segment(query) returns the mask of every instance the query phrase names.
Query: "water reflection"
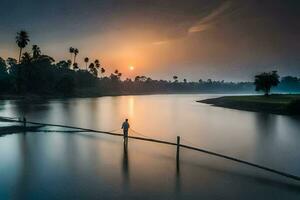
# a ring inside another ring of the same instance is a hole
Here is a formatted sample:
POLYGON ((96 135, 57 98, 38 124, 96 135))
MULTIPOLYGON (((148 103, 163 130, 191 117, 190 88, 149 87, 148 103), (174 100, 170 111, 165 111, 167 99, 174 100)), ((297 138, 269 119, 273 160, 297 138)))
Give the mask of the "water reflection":
MULTIPOLYGON (((15 199, 20 199, 24 198, 24 199, 28 198, 27 196, 28 192, 27 191, 31 181, 35 177, 31 176, 29 178, 28 174, 32 169, 31 170, 32 165, 31 154, 29 147, 27 143, 27 138, 26 134, 20 134, 19 137, 19 145, 20 143, 19 150, 19 170, 18 177, 16 183, 16 193, 13 194, 15 199)), ((34 175, 34 174, 35 173, 31 174, 34 175)))
POLYGON ((126 138, 123 143, 123 152, 122 169, 123 181, 123 185, 125 190, 129 190, 130 186, 129 181, 129 164, 128 155, 129 157, 128 152, 128 141, 126 138))
POLYGON ((256 141, 255 145, 256 145, 255 151, 256 151, 258 156, 256 157, 259 157, 259 152, 266 152, 270 150, 271 149, 273 149, 274 154, 275 153, 273 148, 274 146, 274 141, 276 138, 276 132, 277 120, 275 115, 260 113, 256 113, 255 116, 255 123, 257 132, 256 137, 256 141))
POLYGON ((181 179, 180 175, 181 177, 180 172, 180 161, 178 160, 176 160, 176 167, 175 182, 174 180, 175 184, 175 188, 174 192, 178 198, 179 196, 180 198, 181 190, 181 179))
POLYGON ((132 97, 130 97, 128 103, 128 112, 129 118, 134 118, 134 98, 132 97))
POLYGON ((256 128, 259 134, 256 135, 263 136, 261 137, 267 136, 275 132, 277 124, 277 119, 276 115, 261 113, 255 113, 255 117, 257 128, 256 128))
MULTIPOLYGON (((146 196, 151 199, 211 199, 223 197, 229 199, 233 197, 248 199, 252 199, 263 194, 269 197, 277 196, 282 199, 297 199, 299 194, 298 187, 286 180, 282 181, 277 177, 268 178, 270 175, 220 160, 184 151, 180 156, 181 160, 176 164, 175 148, 133 141, 123 143, 122 138, 82 133, 78 134, 48 132, 50 133, 29 133, 18 136, 17 144, 13 144, 10 148, 19 150, 18 156, 10 155, 18 160, 18 179, 9 173, 0 181, 0 185, 6 187, 7 180, 16 180, 16 198, 25 197, 32 197, 32 187, 45 192, 36 192, 37 197, 43 197, 46 193, 58 195, 59 199, 76 199, 115 198, 140 199, 146 196)), ((174 141, 178 135, 197 146, 222 153, 296 174, 300 174, 299 152, 300 146, 300 126, 299 119, 286 116, 260 114, 256 113, 214 107, 193 102, 209 96, 191 95, 151 95, 149 96, 135 96, 113 97, 61 100, 54 100, 27 104, 14 101, 7 101, 1 104, 0 115, 21 116, 25 114, 29 120, 51 123, 73 125, 102 130, 111 130, 119 128, 122 121, 128 117, 133 129, 149 137, 174 141)), ((9 171, 10 167, 3 164, 9 158, 2 153, 4 148, 2 144, 0 150, 1 170, 9 171)), ((0 143, 3 138, 16 136, 7 136, 0 138, 0 143)))

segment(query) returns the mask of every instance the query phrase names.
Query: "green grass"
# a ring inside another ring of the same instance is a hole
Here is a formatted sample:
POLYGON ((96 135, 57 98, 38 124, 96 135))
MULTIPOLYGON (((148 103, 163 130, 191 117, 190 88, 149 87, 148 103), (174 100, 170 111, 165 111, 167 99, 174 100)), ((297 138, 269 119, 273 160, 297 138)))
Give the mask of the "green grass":
POLYGON ((216 106, 236 109, 243 110, 253 111, 258 112, 262 112, 278 114, 296 115, 300 115, 300 95, 280 94, 265 96, 261 95, 235 96, 226 96, 218 98, 208 99, 200 101, 199 102, 211 104, 216 106))

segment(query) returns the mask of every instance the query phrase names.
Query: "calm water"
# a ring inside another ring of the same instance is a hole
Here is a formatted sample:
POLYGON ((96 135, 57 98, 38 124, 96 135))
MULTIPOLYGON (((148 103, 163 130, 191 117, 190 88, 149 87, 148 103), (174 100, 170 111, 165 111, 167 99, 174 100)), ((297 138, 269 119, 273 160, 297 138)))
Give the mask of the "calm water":
MULTIPOLYGON (((0 199, 201 199, 300 199, 300 183, 256 169, 200 153, 182 149, 180 169, 176 171, 175 152, 175 147, 139 141, 129 140, 128 149, 124 148, 122 138, 89 133, 80 133, 76 134, 64 133, 53 127, 47 128, 58 132, 17 134, 0 137, 0 199)), ((286 116, 262 114, 251 112, 219 108, 195 102, 197 100, 217 96, 215 95, 148 95, 59 100, 55 100, 31 103, 16 101, 0 101, 0 116, 25 116, 32 121, 71 125, 108 131, 119 129, 124 118, 129 118, 132 129, 148 137, 171 141, 175 141, 177 135, 181 136, 183 143, 204 148, 295 174, 300 176, 300 119, 286 116)), ((9 124, 1 122, 1 126, 9 124)))

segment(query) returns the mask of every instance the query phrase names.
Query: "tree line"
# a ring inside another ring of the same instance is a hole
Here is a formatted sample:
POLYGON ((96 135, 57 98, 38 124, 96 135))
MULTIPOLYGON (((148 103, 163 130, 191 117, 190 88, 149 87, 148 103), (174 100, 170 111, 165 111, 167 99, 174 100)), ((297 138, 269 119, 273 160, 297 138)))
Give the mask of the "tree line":
MULTIPOLYGON (((255 89, 253 82, 233 82, 217 81, 210 79, 191 82, 186 79, 179 81, 179 77, 174 75, 172 81, 162 80, 154 80, 149 77, 143 76, 136 76, 133 80, 128 78, 122 78, 122 73, 116 68, 112 73, 108 74, 106 69, 102 65, 99 59, 91 61, 88 56, 83 59, 85 66, 80 67, 76 60, 80 50, 71 46, 68 50, 70 54, 70 59, 66 60, 56 61, 50 56, 44 54, 38 45, 32 45, 30 51, 24 51, 24 49, 30 42, 29 34, 25 31, 19 31, 16 37, 16 43, 19 48, 19 53, 18 60, 10 57, 5 60, 0 57, 0 94, 7 94, 24 95, 28 94, 49 95, 84 96, 116 95, 121 94, 163 93, 194 92, 220 92, 224 93, 237 92, 251 92, 255 89)), ((300 92, 300 78, 288 76, 282 78, 280 84, 278 75, 277 90, 300 92)), ((259 80, 264 80, 263 75, 259 77, 257 76, 255 80, 256 89, 270 92, 271 85, 269 89, 258 88, 258 84, 259 80)), ((264 86, 264 81, 260 83, 264 86)))

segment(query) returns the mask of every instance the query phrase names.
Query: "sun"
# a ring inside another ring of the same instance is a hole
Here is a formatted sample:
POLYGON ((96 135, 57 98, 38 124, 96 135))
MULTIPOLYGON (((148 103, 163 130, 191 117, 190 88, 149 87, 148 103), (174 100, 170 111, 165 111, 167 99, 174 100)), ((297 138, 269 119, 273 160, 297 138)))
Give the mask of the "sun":
POLYGON ((132 72, 134 70, 134 66, 130 65, 129 68, 132 72))

